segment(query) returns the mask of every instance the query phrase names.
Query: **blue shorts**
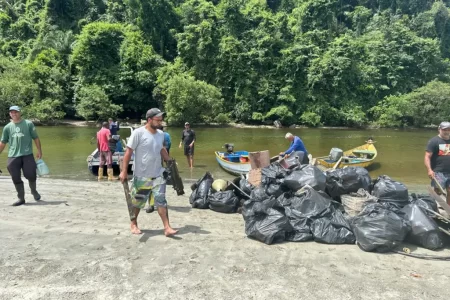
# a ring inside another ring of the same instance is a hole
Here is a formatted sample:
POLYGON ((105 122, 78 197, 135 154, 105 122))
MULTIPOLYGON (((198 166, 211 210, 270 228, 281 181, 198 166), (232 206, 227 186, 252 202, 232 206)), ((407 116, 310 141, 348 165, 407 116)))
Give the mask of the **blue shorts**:
MULTIPOLYGON (((449 187, 450 187, 450 173, 447 173, 435 172, 435 181, 436 179, 444 190, 449 187)), ((432 180, 431 183, 432 186, 436 188, 438 188, 434 180, 432 180)))
POLYGON ((143 209, 148 199, 152 203, 157 207, 167 207, 167 203, 165 194, 166 192, 166 183, 163 177, 152 178, 138 177, 133 177, 132 188, 131 192, 132 204, 135 208, 143 209))

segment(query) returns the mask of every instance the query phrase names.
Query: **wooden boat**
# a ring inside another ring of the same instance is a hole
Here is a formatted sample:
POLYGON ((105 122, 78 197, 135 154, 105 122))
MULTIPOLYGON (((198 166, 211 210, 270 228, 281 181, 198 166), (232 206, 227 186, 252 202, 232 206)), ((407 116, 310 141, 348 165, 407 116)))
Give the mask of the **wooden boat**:
POLYGON ((216 159, 220 166, 226 171, 234 175, 247 174, 251 169, 248 151, 236 151, 232 153, 223 152, 215 151, 216 159))
MULTIPOLYGON (((93 175, 97 176, 99 168, 100 160, 100 154, 96 148, 87 158, 88 169, 93 175)), ((113 153, 112 160, 112 166, 115 174, 120 173, 119 162, 123 157, 125 153, 124 151, 125 149, 128 138, 121 140, 121 151, 117 151, 113 153)), ((134 152, 129 162, 128 171, 130 175, 133 172, 134 152)), ((122 133, 126 129, 130 129, 130 135, 135 128, 126 126, 120 128, 122 133)), ((103 171, 106 175, 106 164, 103 171)))
POLYGON ((332 168, 342 168, 350 166, 367 168, 372 164, 377 156, 377 151, 372 141, 368 141, 367 143, 363 145, 343 152, 342 159, 341 157, 340 161, 331 160, 329 156, 315 158, 316 162, 315 164, 322 166, 327 169, 332 168))

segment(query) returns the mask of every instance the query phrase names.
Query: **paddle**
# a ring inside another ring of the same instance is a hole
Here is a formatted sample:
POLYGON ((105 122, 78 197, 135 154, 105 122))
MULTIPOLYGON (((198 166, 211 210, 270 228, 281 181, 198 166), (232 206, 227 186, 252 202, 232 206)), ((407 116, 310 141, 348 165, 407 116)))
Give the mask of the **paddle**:
MULTIPOLYGON (((131 196, 128 181, 128 179, 125 179, 122 183, 125 195, 125 202, 126 200, 129 216, 131 221, 135 220, 136 218, 132 204, 131 196)), ((121 157, 119 157, 119 167, 122 172, 123 166, 123 158, 121 157)))
POLYGON ((343 158, 342 156, 341 156, 337 163, 333 166, 332 170, 335 170, 340 164, 343 158))

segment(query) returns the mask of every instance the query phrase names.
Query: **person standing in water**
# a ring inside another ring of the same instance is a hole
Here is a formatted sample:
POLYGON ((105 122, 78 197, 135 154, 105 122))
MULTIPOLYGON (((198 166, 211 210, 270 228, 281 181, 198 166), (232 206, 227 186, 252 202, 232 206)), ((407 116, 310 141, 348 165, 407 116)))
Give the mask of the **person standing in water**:
POLYGON ((185 155, 187 159, 188 165, 191 169, 193 168, 194 146, 195 141, 196 137, 194 130, 193 131, 190 127, 189 121, 185 123, 185 128, 182 133, 181 141, 180 142, 179 147, 180 149, 183 143, 184 145, 184 155, 185 155))
POLYGON ((18 200, 11 205, 18 206, 25 204, 25 193, 24 184, 21 177, 21 172, 23 172, 25 178, 28 180, 32 195, 36 201, 40 201, 41 197, 36 188, 37 173, 36 171, 37 167, 36 162, 33 156, 33 151, 32 140, 35 144, 37 149, 37 159, 42 159, 41 143, 34 125, 31 121, 22 119, 21 114, 21 108, 18 106, 11 106, 9 109, 9 114, 11 118, 11 122, 6 125, 3 129, 0 145, 0 154, 8 143, 9 145, 7 167, 17 192, 18 200))

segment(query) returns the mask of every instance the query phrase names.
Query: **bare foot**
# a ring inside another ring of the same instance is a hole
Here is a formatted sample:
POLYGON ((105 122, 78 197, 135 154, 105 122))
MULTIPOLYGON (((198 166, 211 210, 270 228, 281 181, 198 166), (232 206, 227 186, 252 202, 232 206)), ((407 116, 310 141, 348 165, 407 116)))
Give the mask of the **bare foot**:
POLYGON ((132 234, 136 234, 137 235, 142 233, 140 229, 138 228, 137 224, 133 223, 131 223, 131 230, 132 234))
POLYGON ((164 230, 164 232, 165 236, 168 237, 174 235, 178 232, 178 230, 174 230, 174 229, 170 227, 164 230))

